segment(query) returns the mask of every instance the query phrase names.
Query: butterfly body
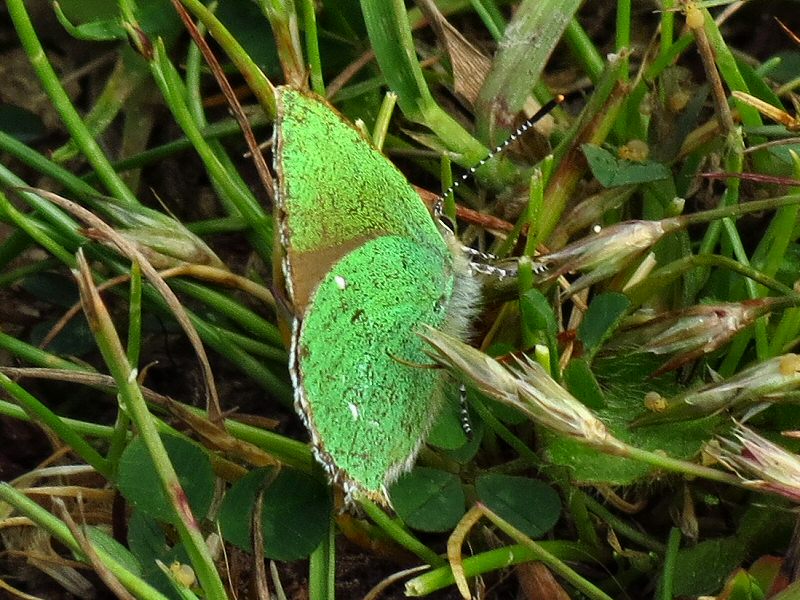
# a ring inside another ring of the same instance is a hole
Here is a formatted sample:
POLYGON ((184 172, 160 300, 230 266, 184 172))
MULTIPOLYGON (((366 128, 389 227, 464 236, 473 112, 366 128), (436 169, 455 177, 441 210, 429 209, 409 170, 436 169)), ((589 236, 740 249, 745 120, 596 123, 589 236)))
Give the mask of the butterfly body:
POLYGON ((293 309, 291 368, 297 407, 311 433, 316 454, 332 478, 343 485, 348 494, 358 491, 384 502, 386 486, 411 465, 441 406, 442 373, 430 368, 424 342, 417 334, 425 324, 463 336, 471 319, 479 287, 451 231, 434 220, 411 185, 399 171, 353 127, 321 98, 288 88, 277 89, 278 116, 275 137, 275 165, 278 176, 277 201, 285 285, 293 309))

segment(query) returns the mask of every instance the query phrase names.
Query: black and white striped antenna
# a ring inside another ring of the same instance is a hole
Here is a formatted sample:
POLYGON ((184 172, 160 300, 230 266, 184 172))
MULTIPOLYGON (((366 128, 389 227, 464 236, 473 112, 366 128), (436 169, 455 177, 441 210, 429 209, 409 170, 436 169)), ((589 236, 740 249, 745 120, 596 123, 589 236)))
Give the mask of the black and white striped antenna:
POLYGON ((533 116, 525 121, 504 141, 498 145, 486 156, 460 176, 454 183, 438 197, 434 203, 434 214, 437 219, 441 219, 443 212, 444 200, 451 194, 464 182, 471 177, 485 164, 495 156, 503 151, 531 128, 558 105, 564 101, 564 95, 558 95, 540 108, 533 116))

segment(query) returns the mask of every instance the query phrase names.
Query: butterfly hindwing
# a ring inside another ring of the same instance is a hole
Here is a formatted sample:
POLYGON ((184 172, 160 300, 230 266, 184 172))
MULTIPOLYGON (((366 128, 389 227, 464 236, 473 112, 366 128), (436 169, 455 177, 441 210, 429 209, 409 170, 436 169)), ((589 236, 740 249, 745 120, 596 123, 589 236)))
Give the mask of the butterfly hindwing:
POLYGON ((303 319, 296 348, 298 373, 302 388, 302 404, 320 456, 333 474, 338 475, 347 488, 354 484, 372 496, 380 497, 384 485, 410 464, 438 411, 441 372, 430 368, 430 360, 424 352, 424 342, 417 334, 423 323, 437 328, 443 323, 453 284, 452 271, 445 265, 450 259, 401 236, 381 236, 352 251, 334 265, 317 289, 303 319))

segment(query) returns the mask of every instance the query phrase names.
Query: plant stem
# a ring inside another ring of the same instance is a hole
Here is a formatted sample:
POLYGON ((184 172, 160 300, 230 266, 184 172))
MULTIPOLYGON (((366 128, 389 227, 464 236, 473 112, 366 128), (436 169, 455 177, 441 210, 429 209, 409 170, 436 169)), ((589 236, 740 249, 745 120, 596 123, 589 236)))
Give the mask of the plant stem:
POLYGON ((7 6, 22 46, 25 50, 53 107, 57 110, 70 135, 94 169, 110 194, 129 203, 138 204, 137 198, 118 175, 95 140, 72 104, 68 95, 61 85, 57 74, 48 60, 34 29, 22 0, 8 0, 7 6))

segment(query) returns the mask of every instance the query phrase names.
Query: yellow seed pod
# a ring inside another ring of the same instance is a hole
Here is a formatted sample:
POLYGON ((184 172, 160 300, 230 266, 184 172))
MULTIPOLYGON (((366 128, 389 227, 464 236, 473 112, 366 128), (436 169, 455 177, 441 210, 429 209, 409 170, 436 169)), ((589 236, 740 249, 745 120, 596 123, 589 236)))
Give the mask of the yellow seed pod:
POLYGON ((667 401, 658 392, 650 391, 645 394, 644 400, 644 404, 647 409, 653 412, 660 413, 667 409, 667 401))
POLYGON ((644 162, 649 157, 649 147, 647 143, 638 139, 634 139, 629 141, 618 149, 618 154, 619 158, 636 162, 644 162))
POLYGON ((692 3, 687 3, 685 11, 686 17, 686 23, 690 30, 696 30, 703 27, 705 20, 704 12, 692 3))
POLYGON ((686 106, 691 98, 691 96, 686 90, 677 90, 667 97, 667 105, 670 111, 674 113, 681 112, 686 106))
POLYGON ((782 356, 779 367, 781 375, 786 376, 794 376, 800 369, 800 356, 794 353, 790 353, 782 356))
POLYGON ((169 570, 172 576, 179 584, 187 588, 191 588, 196 582, 196 576, 192 568, 188 565, 176 561, 170 564, 169 570))

